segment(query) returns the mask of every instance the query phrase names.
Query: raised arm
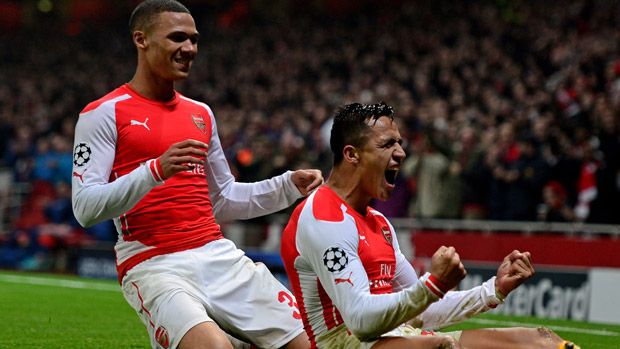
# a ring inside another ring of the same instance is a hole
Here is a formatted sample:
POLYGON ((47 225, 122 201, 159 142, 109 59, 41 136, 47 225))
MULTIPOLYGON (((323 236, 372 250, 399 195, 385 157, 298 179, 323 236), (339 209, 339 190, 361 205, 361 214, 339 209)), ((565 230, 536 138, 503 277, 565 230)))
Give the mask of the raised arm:
POLYGON ((210 197, 213 206, 214 214, 218 220, 224 221, 240 219, 248 219, 276 212, 287 207, 322 183, 322 177, 319 170, 308 170, 288 171, 281 175, 257 182, 251 183, 237 183, 231 172, 218 136, 216 122, 213 115, 209 113, 212 123, 212 136, 209 146, 207 161, 207 175, 210 197))

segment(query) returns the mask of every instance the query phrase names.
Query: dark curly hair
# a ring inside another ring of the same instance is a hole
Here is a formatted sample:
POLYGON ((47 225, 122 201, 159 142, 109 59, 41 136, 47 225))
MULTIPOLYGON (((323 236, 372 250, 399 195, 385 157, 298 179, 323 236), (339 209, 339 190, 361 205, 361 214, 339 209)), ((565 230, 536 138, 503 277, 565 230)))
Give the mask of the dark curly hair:
POLYGON ((335 115, 333 125, 331 131, 330 145, 334 158, 334 165, 340 164, 343 159, 342 151, 346 145, 352 145, 356 147, 361 147, 365 141, 370 129, 367 122, 370 118, 376 122, 381 116, 386 116, 393 120, 394 116, 393 108, 383 102, 373 104, 366 104, 354 103, 346 105, 340 108, 335 115))

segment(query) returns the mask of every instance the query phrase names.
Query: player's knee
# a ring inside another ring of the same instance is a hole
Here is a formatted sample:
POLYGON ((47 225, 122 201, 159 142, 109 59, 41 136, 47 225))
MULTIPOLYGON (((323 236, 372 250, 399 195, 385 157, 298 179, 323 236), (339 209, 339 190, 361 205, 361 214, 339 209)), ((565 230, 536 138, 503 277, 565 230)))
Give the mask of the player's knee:
POLYGON ((186 345, 181 344, 178 348, 181 349, 234 349, 233 345, 225 337, 224 339, 220 338, 209 338, 209 340, 202 342, 197 343, 193 343, 186 345))
POLYGON ((533 348, 556 348, 558 343, 559 343, 563 340, 555 332, 548 328, 544 327, 539 327, 537 328, 523 328, 522 330, 527 338, 531 338, 533 343, 530 347, 533 348))
POLYGON ((234 348, 226 334, 217 327, 210 323, 203 323, 197 326, 196 326, 186 333, 181 340, 178 346, 178 349, 232 349, 234 348))

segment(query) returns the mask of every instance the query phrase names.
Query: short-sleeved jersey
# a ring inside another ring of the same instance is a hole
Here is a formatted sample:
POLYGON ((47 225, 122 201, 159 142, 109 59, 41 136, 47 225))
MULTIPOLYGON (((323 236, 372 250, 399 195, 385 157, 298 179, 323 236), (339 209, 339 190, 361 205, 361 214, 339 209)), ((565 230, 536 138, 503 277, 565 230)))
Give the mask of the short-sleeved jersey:
POLYGON ((102 98, 88 105, 80 114, 75 133, 72 193, 74 213, 81 224, 87 226, 113 217, 119 236, 115 249, 120 280, 131 267, 153 256, 199 247, 223 237, 214 215, 214 211, 222 212, 222 219, 244 219, 282 209, 301 196, 290 180, 290 172, 270 180, 254 183, 235 183, 221 147, 213 113, 207 105, 187 98, 176 92, 172 100, 164 103, 142 97, 125 84, 102 98), (188 139, 196 139, 209 145, 206 164, 196 166, 191 170, 179 173, 164 181, 159 158, 171 145, 188 139))
POLYGON ((428 287, 423 278, 419 278, 411 265, 400 251, 394 229, 386 218, 378 211, 368 207, 364 216, 349 206, 332 190, 324 185, 311 195, 295 209, 284 231, 281 249, 282 258, 308 334, 313 348, 320 347, 323 340, 329 338, 330 343, 334 343, 332 336, 352 333, 362 340, 373 339, 407 321, 417 317, 428 329, 446 326, 486 310, 501 302, 495 297, 494 278, 482 285, 467 291, 449 292, 440 300, 428 287), (342 331, 341 326, 345 326, 349 331, 342 331))

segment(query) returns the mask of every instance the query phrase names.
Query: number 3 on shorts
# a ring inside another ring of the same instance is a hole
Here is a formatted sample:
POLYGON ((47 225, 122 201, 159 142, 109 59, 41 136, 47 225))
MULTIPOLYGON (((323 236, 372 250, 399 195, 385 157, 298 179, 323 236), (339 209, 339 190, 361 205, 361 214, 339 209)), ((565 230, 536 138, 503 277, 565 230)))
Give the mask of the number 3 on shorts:
POLYGON ((294 309, 292 313, 292 314, 295 319, 301 319, 301 317, 299 311, 298 306, 292 295, 284 291, 280 291, 278 294, 278 300, 281 304, 286 302, 288 306, 294 309))

